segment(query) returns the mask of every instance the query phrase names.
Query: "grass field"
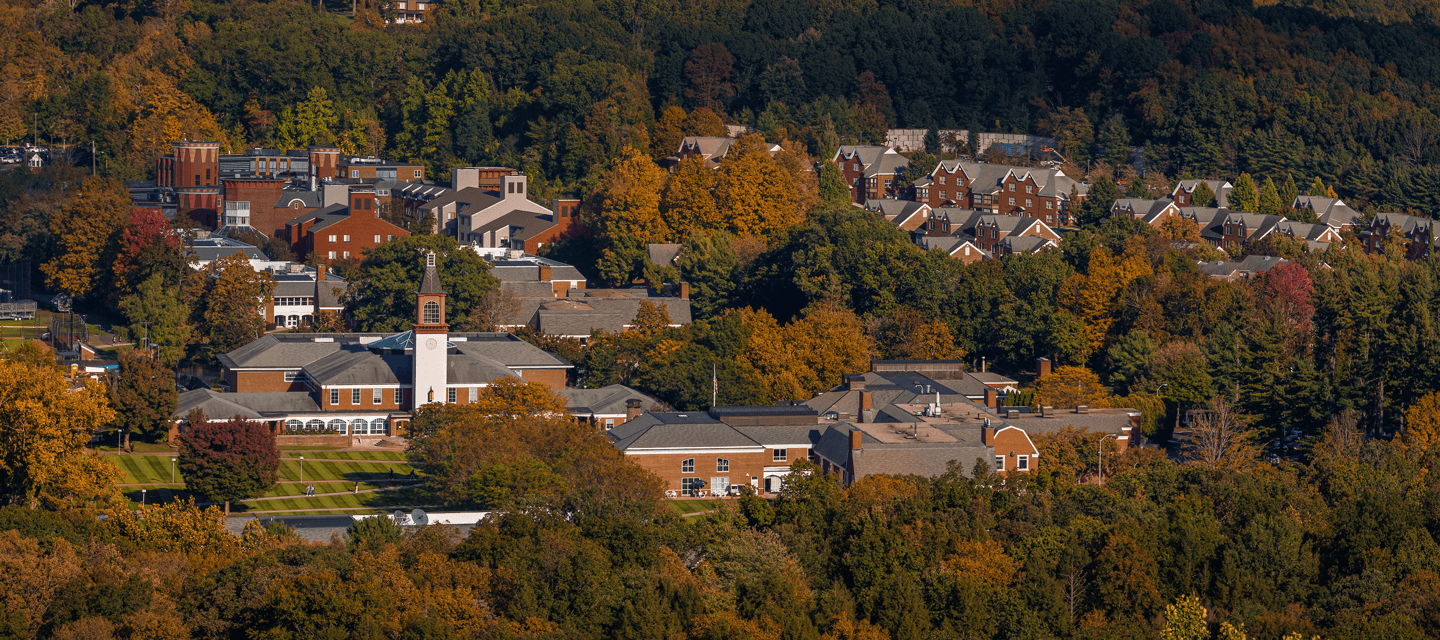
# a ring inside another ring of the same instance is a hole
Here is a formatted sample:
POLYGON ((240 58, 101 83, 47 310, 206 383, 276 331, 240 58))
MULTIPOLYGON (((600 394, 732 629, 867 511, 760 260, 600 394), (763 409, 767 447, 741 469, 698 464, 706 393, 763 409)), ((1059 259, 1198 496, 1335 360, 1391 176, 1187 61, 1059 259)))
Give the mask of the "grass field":
MULTIPOLYGON (((132 443, 135 453, 169 453, 173 454, 177 451, 166 444, 142 442, 135 439, 136 436, 132 435, 132 443)), ((114 453, 117 448, 114 442, 114 433, 112 432, 107 437, 107 443, 97 445, 93 448, 98 451, 106 453, 114 453)))
POLYGON ((674 500, 669 502, 670 509, 683 516, 712 510, 718 507, 720 500, 674 500))
POLYGON ((393 460, 406 460, 406 454, 402 451, 282 451, 282 458, 289 459, 297 459, 301 456, 305 457, 307 461, 314 460, 351 460, 370 461, 393 460))
MULTIPOLYGON (((304 465, 304 480, 311 482, 333 481, 354 483, 390 479, 390 470, 394 469, 394 479, 406 478, 415 467, 407 463, 389 463, 348 460, 309 460, 308 455, 304 465)), ((171 482, 172 470, 169 456, 135 456, 121 455, 114 458, 124 474, 120 482, 127 484, 165 484, 171 482)), ((281 480, 301 481, 301 464, 298 459, 282 459, 280 472, 281 480)), ((177 473, 176 480, 182 480, 177 473)))
MULTIPOLYGON (((434 499, 420 488, 407 488, 384 492, 307 497, 303 496, 303 485, 278 485, 262 497, 289 495, 295 497, 273 500, 261 500, 232 503, 231 513, 258 510, 270 511, 277 510, 330 509, 379 510, 401 505, 433 504, 434 499)), ((191 497, 189 492, 176 485, 143 487, 123 487, 123 496, 137 507, 141 503, 142 489, 146 492, 144 496, 146 504, 157 504, 191 497)), ((331 486, 320 482, 317 486, 317 492, 349 491, 354 484, 331 486)), ((361 489, 375 488, 362 482, 361 489)))
POLYGON ((344 447, 318 445, 314 446, 308 446, 300 445, 298 446, 279 446, 278 449, 283 452, 296 451, 296 452, 315 451, 322 451, 337 450, 344 447))

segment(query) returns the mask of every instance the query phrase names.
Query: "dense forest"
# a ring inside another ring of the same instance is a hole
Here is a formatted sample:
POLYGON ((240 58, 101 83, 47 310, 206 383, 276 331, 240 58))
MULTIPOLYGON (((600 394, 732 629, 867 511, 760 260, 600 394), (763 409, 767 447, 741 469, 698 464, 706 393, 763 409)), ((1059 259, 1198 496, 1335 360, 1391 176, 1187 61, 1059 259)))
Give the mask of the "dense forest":
POLYGON ((424 25, 384 26, 393 3, 256 2, 43 3, 9 0, 2 11, 9 38, 0 49, 0 136, 74 144, 82 161, 95 140, 109 173, 132 179, 152 171, 149 158, 177 136, 221 139, 231 148, 335 143, 354 153, 375 153, 425 162, 436 176, 455 164, 521 167, 542 190, 581 192, 594 185, 599 170, 627 144, 662 157, 674 152, 680 134, 703 132, 705 118, 686 117, 704 108, 814 156, 828 156, 839 141, 881 141, 888 126, 1051 134, 1072 163, 1138 164, 1174 177, 1318 175, 1360 206, 1427 209, 1440 204, 1440 175, 1433 166, 1440 123, 1434 81, 1440 73, 1440 32, 1433 8, 1421 3, 1252 3, 1231 1, 930 2, 652 1, 443 2, 424 25))

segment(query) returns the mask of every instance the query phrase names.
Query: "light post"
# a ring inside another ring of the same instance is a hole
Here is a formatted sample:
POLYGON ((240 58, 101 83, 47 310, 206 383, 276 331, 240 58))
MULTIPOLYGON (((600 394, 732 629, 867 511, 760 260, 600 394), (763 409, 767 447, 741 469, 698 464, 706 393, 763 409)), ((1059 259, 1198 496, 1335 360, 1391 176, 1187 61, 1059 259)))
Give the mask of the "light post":
POLYGON ((304 480, 304 469, 303 464, 305 459, 303 455, 299 456, 300 472, 300 480, 303 484, 304 480))
POLYGON ((1106 434, 1101 438, 1097 444, 1097 478, 1099 486, 1103 486, 1103 444, 1106 438, 1118 438, 1117 434, 1106 434))
POLYGON ((142 507, 145 506, 146 500, 146 489, 142 489, 142 507))
POLYGON ((172 457, 171 459, 172 465, 172 484, 176 484, 176 465, 177 459, 172 457))

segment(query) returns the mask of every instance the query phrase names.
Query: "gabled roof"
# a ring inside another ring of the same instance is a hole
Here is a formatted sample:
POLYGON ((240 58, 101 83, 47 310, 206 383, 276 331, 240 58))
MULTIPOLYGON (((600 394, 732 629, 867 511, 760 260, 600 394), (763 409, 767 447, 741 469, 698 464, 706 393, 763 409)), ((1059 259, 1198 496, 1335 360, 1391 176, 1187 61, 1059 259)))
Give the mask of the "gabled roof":
POLYGON ((640 400, 642 409, 648 411, 661 403, 658 399, 621 384, 614 384, 595 389, 581 389, 573 388, 557 389, 556 393, 565 398, 567 408, 572 414, 583 417, 598 415, 612 415, 623 416, 628 412, 627 401, 634 399, 640 400))
POLYGON ((885 146, 871 145, 841 145, 832 159, 835 162, 857 160, 864 166, 869 166, 886 154, 900 155, 893 149, 885 146))
POLYGON ((1359 226, 1363 220, 1362 215, 1339 199, 1319 196, 1301 196, 1297 197, 1291 204, 1292 208, 1304 208, 1313 212, 1323 224, 1338 229, 1345 226, 1359 226))
POLYGON ((1217 205, 1221 208, 1228 208, 1228 194, 1233 190, 1233 186, 1229 182, 1221 180, 1202 180, 1192 179, 1190 180, 1180 180, 1177 184, 1176 188, 1172 191, 1172 196, 1182 190, 1188 194, 1192 194, 1199 185, 1202 182, 1208 185, 1211 190, 1216 196, 1217 205))
POLYGON ((1022 236, 1008 235, 1000 241, 999 245, 1005 247, 1010 254, 1035 253, 1050 248, 1057 248, 1058 246, 1052 239, 1035 236, 1022 236))
POLYGON ((209 389, 195 389, 180 394, 177 409, 172 415, 172 419, 182 419, 195 408, 200 408, 211 421, 226 420, 236 417, 254 420, 280 413, 320 412, 320 408, 307 392, 222 393, 209 389))
POLYGON ((932 177, 940 173, 948 175, 963 175, 970 183, 970 189, 975 192, 985 194, 992 194, 1001 190, 1002 183, 1008 178, 1013 177, 1020 180, 1031 179, 1037 186, 1036 194, 1043 197, 1069 198, 1072 188, 1081 196, 1087 195, 1089 186, 1071 179, 1058 169, 1037 168, 972 162, 961 160, 943 160, 928 174, 932 177))
POLYGON ((607 435, 615 446, 622 451, 654 449, 761 449, 762 445, 728 425, 702 412, 648 412, 609 431, 607 435))
POLYGON ((1253 213, 1237 212, 1231 212, 1227 213, 1221 224, 1241 224, 1251 233, 1246 237, 1257 240, 1269 234, 1281 222, 1285 220, 1284 216, 1272 215, 1265 215, 1253 213))
POLYGON ((471 231, 475 233, 485 233, 504 228, 509 228, 509 237, 513 240, 524 240, 535 236, 557 225, 552 214, 516 209, 497 218, 476 226, 472 226, 471 231))

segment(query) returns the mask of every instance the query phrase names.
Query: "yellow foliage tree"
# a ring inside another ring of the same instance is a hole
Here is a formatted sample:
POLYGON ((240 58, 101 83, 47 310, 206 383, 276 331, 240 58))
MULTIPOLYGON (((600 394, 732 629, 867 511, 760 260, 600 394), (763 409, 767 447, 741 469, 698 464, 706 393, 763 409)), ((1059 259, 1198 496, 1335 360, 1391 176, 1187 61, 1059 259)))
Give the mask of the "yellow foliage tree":
POLYGON ((95 431, 113 421, 115 414, 109 406, 107 392, 101 385, 86 380, 78 389, 72 389, 59 370, 53 367, 37 367, 23 362, 0 361, 0 486, 8 502, 26 504, 33 508, 42 504, 55 505, 98 501, 107 503, 120 499, 115 483, 121 474, 114 464, 86 451, 85 447, 95 431))
POLYGON ((874 342, 866 333, 863 323, 853 311, 837 304, 827 304, 812 310, 802 318, 787 327, 789 341, 798 352, 803 361, 814 374, 817 385, 807 390, 811 393, 794 399, 806 399, 811 394, 839 384, 844 374, 867 370, 875 350, 874 342))
POLYGON ((119 181, 106 178, 92 178, 85 181, 78 193, 62 208, 51 217, 50 227, 59 245, 56 258, 40 267, 47 277, 47 284, 78 298, 86 296, 99 286, 106 256, 113 256, 120 232, 128 221, 131 205, 128 193, 119 181))
POLYGON ((1036 385, 1036 402, 1044 406, 1050 406, 1058 408, 1073 408, 1080 405, 1092 406, 1104 406, 1108 399, 1108 393, 1095 373, 1086 368, 1077 366, 1062 366, 1054 369, 1050 374, 1040 377, 1036 385))
POLYGON ((1407 448, 1422 455, 1440 445, 1440 392, 1434 392, 1424 395, 1405 411, 1405 426, 1402 440, 1407 448))
POLYGON ((804 212, 800 208, 800 193, 793 177, 770 155, 768 146, 759 134, 750 134, 737 140, 721 164, 716 191, 716 201, 722 216, 731 230, 739 234, 750 234, 768 237, 803 221, 804 212))
POLYGON ((670 231, 660 213, 661 194, 667 180, 667 174, 646 155, 631 147, 626 147, 605 172, 596 199, 600 204, 596 220, 607 235, 632 239, 642 244, 663 241, 670 237, 670 231))
POLYGON ((654 133, 652 137, 652 152, 654 157, 658 159, 675 154, 685 135, 684 130, 686 118, 686 113, 682 107, 672 105, 664 109, 654 125, 654 133))
POLYGON ((1081 355, 1082 360, 1101 348, 1114 322, 1117 303, 1120 295, 1135 279, 1152 273, 1143 240, 1136 238, 1127 244, 1124 254, 1117 260, 1106 248, 1098 248, 1091 252, 1087 272, 1072 274, 1061 289, 1061 300, 1082 320, 1087 348, 1081 355))
POLYGON ((716 171, 706 166, 706 161, 696 155, 680 162, 664 192, 660 207, 665 223, 673 233, 672 240, 682 240, 697 232, 704 233, 718 230, 723 227, 723 220, 715 203, 716 171))

